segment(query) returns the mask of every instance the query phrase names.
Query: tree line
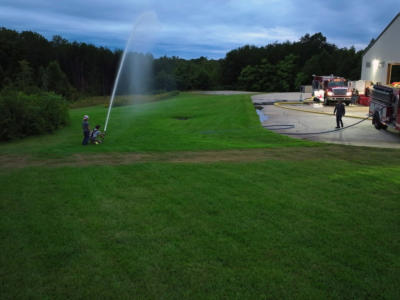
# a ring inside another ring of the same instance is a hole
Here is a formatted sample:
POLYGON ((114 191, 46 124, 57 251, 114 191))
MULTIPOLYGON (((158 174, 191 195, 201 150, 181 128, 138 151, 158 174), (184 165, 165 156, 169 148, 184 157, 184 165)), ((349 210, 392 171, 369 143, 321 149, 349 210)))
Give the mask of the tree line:
MULTIPOLYGON (((2 117, 0 121, 0 140, 7 140, 47 132, 51 132, 68 123, 68 101, 79 101, 83 96, 98 95, 110 95, 123 50, 113 50, 84 43, 70 42, 60 36, 54 36, 50 41, 37 33, 30 31, 19 32, 0 27, 0 110, 2 117)), ((141 79, 141 86, 150 86, 149 90, 136 89, 137 93, 148 92, 157 93, 170 91, 231 89, 270 92, 297 91, 300 85, 310 84, 313 74, 323 75, 336 74, 353 80, 360 78, 362 51, 357 51, 353 48, 340 48, 330 43, 320 32, 313 35, 306 34, 296 42, 275 43, 260 47, 248 45, 229 51, 223 59, 216 60, 203 57, 188 60, 173 56, 156 58, 147 53, 129 53, 129 59, 143 66, 151 66, 149 80, 141 79)), ((131 76, 122 76, 122 86, 129 87, 132 83, 131 76)))
MULTIPOLYGON (((216 60, 203 57, 195 59, 183 59, 176 56, 155 58, 150 54, 137 54, 141 59, 150 61, 152 66, 151 86, 153 92, 177 90, 240 89, 255 91, 295 91, 303 84, 310 84, 313 74, 324 75, 335 74, 351 79, 360 79, 362 51, 357 51, 353 48, 340 48, 328 42, 320 32, 312 35, 307 34, 295 42, 274 43, 259 47, 248 45, 229 51, 223 59, 216 60)), ((53 91, 70 100, 76 100, 83 95, 109 95, 112 89, 122 50, 113 50, 84 43, 70 42, 60 36, 54 36, 50 41, 37 33, 29 31, 19 32, 1 27, 0 32, 0 89, 11 85, 22 91, 53 91)))

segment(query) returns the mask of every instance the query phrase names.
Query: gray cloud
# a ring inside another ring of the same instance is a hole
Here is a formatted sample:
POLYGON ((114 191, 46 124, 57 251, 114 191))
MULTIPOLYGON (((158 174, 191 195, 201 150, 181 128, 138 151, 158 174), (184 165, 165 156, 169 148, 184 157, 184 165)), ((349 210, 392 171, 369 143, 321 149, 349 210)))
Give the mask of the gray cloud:
POLYGON ((262 45, 277 41, 294 41, 307 33, 321 32, 331 41, 342 47, 354 46, 358 49, 365 47, 372 38, 376 37, 400 10, 400 4, 397 0, 367 1, 355 0, 351 1, 337 0, 314 1, 310 0, 199 0, 184 1, 174 0, 165 1, 157 0, 120 0, 116 1, 94 0, 83 1, 73 0, 58 1, 50 0, 1 0, 0 5, 0 25, 11 29, 36 31, 49 38, 53 35, 58 34, 70 40, 75 40, 113 48, 123 48, 132 28, 134 21, 145 11, 153 11, 157 14, 160 26, 153 52, 156 56, 163 55, 174 55, 188 58, 202 56, 217 58, 223 57, 228 50, 247 44, 262 45))

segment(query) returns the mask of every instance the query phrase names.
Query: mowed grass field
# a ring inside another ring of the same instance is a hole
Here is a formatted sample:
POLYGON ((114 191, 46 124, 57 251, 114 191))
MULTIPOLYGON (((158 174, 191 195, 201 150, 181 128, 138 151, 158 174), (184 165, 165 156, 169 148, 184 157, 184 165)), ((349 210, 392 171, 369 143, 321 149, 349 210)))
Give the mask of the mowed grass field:
POLYGON ((217 150, 258 148, 288 146, 310 145, 302 141, 296 141, 283 136, 268 132, 262 128, 249 97, 244 95, 234 96, 213 96, 190 94, 183 94, 173 98, 157 102, 127 106, 113 108, 107 130, 106 143, 98 147, 89 147, 85 148, 81 146, 82 134, 81 125, 83 115, 88 114, 90 118, 90 123, 93 128, 97 124, 104 126, 107 110, 104 106, 98 106, 71 110, 71 126, 58 131, 54 134, 37 137, 32 137, 19 141, 6 144, 0 144, 0 153, 7 154, 30 154, 48 157, 66 156, 77 153, 86 153, 160 151, 217 150))
POLYGON ((62 299, 66 298, 95 299, 221 299, 400 299, 400 151, 315 144, 288 138, 262 129, 248 96, 208 96, 183 94, 175 98, 159 102, 114 109, 105 145, 81 147, 80 121, 84 113, 91 115, 91 125, 104 122, 105 107, 93 107, 71 111, 71 125, 53 135, 36 137, 0 145, 0 156, 3 166, 0 171, 0 232, 1 246, 0 291, 2 299, 62 299), (133 153, 147 155, 145 159, 112 161, 116 157, 127 157, 133 153))

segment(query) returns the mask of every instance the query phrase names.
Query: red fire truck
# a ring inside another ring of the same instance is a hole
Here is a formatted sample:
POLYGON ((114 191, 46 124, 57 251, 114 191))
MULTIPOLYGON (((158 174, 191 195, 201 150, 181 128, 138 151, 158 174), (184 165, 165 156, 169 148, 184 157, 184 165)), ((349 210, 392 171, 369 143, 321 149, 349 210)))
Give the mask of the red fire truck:
POLYGON ((322 102, 326 105, 329 105, 330 103, 334 103, 340 100, 348 106, 351 102, 352 92, 345 78, 332 75, 328 76, 321 76, 313 75, 312 87, 313 89, 313 96, 315 101, 322 102))
POLYGON ((374 85, 372 89, 370 99, 369 113, 372 118, 372 124, 378 129, 385 129, 389 126, 394 128, 400 131, 400 87, 387 86, 381 85, 374 85))

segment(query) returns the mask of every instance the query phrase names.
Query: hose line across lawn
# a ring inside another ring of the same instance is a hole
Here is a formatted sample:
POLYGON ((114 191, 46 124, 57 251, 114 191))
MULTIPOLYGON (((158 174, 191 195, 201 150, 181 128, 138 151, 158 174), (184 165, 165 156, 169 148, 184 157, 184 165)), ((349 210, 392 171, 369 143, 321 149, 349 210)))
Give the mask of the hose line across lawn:
MULTIPOLYGON (((302 132, 290 133, 291 132, 286 133, 286 132, 281 134, 292 135, 314 135, 323 134, 341 131, 359 124, 369 119, 371 117, 369 116, 366 117, 357 122, 353 124, 346 126, 342 128, 324 131, 314 132, 300 133, 302 132)), ((280 130, 291 129, 295 128, 295 124, 274 124, 270 125, 264 125, 263 127, 270 130, 280 130)), ((295 108, 290 108, 282 106, 282 104, 286 104, 284 105, 291 104, 298 104, 298 102, 275 102, 274 105, 284 108, 289 109, 312 113, 331 115, 329 113, 323 112, 316 112, 295 108)), ((350 117, 357 118, 361 118, 352 116, 350 117)), ((310 99, 305 99, 308 100, 310 99)))
MULTIPOLYGON (((369 119, 371 117, 369 116, 366 117, 357 122, 353 124, 337 129, 324 131, 314 132, 301 133, 301 132, 293 133, 287 132, 289 133, 283 133, 281 134, 292 135, 314 135, 323 134, 341 131, 359 124, 369 119)), ((295 128, 295 125, 291 124, 275 124, 271 125, 267 125, 263 126, 265 128, 271 130, 278 130, 291 129, 295 128)), ((321 112, 313 112, 295 108, 297 109, 293 109, 296 110, 312 113, 327 114, 329 113, 321 112)), ((280 102, 276 102, 275 105, 282 107, 280 102)), ((290 108, 288 109, 292 109, 294 108, 290 108)))
MULTIPOLYGON (((368 117, 365 118, 353 124, 344 127, 339 129, 330 130, 317 132, 313 132, 301 133, 300 132, 294 133, 283 133, 281 134, 292 135, 313 135, 324 134, 328 133, 341 131, 359 124, 364 121, 368 120, 370 118, 368 117)), ((263 127, 270 130, 276 130, 291 129, 295 128, 295 125, 291 124, 274 124, 272 125, 264 125, 263 127)))

